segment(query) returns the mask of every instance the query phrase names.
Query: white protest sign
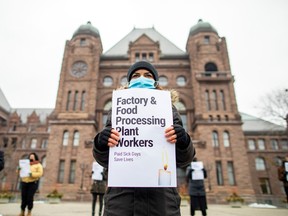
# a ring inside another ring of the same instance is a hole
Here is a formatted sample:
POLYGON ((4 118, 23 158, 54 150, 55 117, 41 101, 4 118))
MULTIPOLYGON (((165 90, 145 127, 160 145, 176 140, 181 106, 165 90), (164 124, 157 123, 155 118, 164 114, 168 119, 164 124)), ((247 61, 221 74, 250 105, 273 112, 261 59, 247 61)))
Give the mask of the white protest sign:
POLYGON ((288 162, 286 162, 284 163, 286 174, 286 179, 288 182, 288 162))
POLYGON ((201 170, 205 167, 204 166, 202 161, 199 161, 195 162, 191 162, 191 168, 195 170, 201 170))
POLYGON ((288 162, 286 162, 284 163, 285 169, 285 171, 288 172, 288 162))
POLYGON ((99 164, 97 162, 93 162, 92 167, 93 174, 92 175, 92 179, 95 180, 101 180, 99 181, 103 180, 103 174, 102 176, 103 171, 103 167, 99 164))
POLYGON ((194 171, 190 174, 193 176, 191 176, 193 180, 203 180, 204 178, 204 173, 202 169, 204 168, 203 162, 199 161, 195 162, 191 162, 191 167, 194 171))
POLYGON ((29 159, 23 159, 19 160, 19 167, 21 168, 20 170, 20 174, 19 174, 21 178, 24 177, 29 177, 31 171, 30 170, 30 163, 29 159))
POLYGON ((171 96, 169 91, 156 90, 152 89, 127 89, 125 90, 118 90, 113 92, 112 105, 112 127, 120 132, 120 140, 117 146, 110 148, 109 153, 109 160, 108 187, 176 187, 176 168, 175 145, 167 142, 165 136, 165 129, 173 124, 172 111, 171 96))

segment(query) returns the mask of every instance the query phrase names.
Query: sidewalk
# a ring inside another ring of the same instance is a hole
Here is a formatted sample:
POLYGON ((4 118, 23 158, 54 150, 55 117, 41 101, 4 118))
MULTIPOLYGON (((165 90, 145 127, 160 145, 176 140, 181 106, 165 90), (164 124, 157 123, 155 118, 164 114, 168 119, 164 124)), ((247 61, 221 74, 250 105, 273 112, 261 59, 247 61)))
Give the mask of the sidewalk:
MULTIPOLYGON (((86 216, 91 216, 91 203, 87 202, 62 202, 59 204, 51 204, 38 202, 34 202, 33 216, 86 216)), ((207 215, 210 216, 270 216, 274 215, 279 216, 288 216, 288 209, 279 208, 275 209, 267 208, 254 208, 246 206, 242 206, 241 208, 232 208, 228 205, 212 205, 212 204, 208 206, 207 215)), ((9 203, 7 204, 0 204, 0 216, 18 216, 20 209, 20 203, 9 203)), ((181 206, 181 212, 182 216, 190 216, 189 211, 189 205, 185 206, 181 206)), ((201 212, 196 210, 196 216, 201 216, 201 212)), ((95 216, 98 216, 98 202, 96 208, 96 212, 95 216)))

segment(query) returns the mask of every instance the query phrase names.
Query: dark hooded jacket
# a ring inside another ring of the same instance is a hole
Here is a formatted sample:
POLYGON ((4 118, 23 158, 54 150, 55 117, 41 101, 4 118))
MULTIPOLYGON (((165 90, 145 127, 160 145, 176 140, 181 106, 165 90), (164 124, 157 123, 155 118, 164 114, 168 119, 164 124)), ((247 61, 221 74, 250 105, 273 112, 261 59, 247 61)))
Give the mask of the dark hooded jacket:
MULTIPOLYGON (((105 208, 104 215, 111 216, 120 216, 118 215, 133 216, 180 216, 180 203, 181 199, 176 188, 171 187, 167 188, 137 188, 109 187, 104 197, 105 203, 105 208)), ((176 163, 177 167, 187 167, 193 159, 195 153, 190 136, 187 134, 189 137, 189 143, 177 143, 176 148, 176 163)), ((93 155, 96 161, 104 167, 108 168, 109 154, 109 147, 105 152, 98 149, 99 144, 98 141, 99 132, 94 139, 93 155)), ((173 124, 183 125, 180 115, 175 107, 172 105, 173 113, 173 124)), ((109 112, 105 127, 111 127, 111 111, 109 112)), ((173 94, 172 99, 173 101, 173 94)))

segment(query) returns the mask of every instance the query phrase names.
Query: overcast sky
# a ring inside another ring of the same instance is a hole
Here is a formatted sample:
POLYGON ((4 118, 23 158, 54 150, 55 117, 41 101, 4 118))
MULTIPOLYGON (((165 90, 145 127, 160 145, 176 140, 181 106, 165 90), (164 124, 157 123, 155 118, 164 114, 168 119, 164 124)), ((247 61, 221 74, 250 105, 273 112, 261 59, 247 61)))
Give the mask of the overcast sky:
POLYGON ((66 40, 70 40, 80 25, 85 24, 89 21, 99 30, 103 46, 105 52, 123 38, 134 28, 145 28, 154 26, 155 29, 177 46, 184 51, 190 28, 197 23, 199 18, 209 23, 216 28, 220 37, 226 37, 229 55, 232 73, 235 79, 235 89, 239 111, 259 117, 261 116, 258 106, 261 102, 261 98, 271 91, 277 89, 283 89, 283 91, 288 88, 288 0, 180 0, 176 1, 168 0, 148 0, 144 1, 130 0, 107 0, 103 1, 91 0, 0 0, 0 86, 12 108, 54 108, 55 105, 62 59, 66 40))

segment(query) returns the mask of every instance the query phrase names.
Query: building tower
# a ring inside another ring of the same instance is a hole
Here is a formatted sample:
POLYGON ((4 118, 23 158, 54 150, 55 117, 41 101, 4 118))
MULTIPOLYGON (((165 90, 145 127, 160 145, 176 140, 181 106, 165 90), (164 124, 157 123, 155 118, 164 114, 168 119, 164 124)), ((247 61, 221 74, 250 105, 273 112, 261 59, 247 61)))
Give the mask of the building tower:
POLYGON ((102 45, 99 31, 88 22, 88 23, 79 27, 75 32, 71 40, 66 42, 56 102, 55 108, 49 121, 50 127, 49 145, 47 149, 47 167, 44 185, 44 190, 50 191, 56 188, 61 184, 61 191, 65 193, 65 199, 75 199, 75 194, 84 190, 83 185, 89 185, 82 182, 90 181, 89 176, 84 175, 91 167, 93 159, 91 148, 92 144, 91 139, 96 135, 96 122, 95 118, 97 86, 98 80, 100 57, 102 53, 102 45))
POLYGON ((234 79, 231 72, 226 42, 225 37, 219 37, 217 31, 213 26, 206 22, 200 21, 190 29, 186 47, 189 57, 192 82, 194 105, 194 120, 192 123, 192 130, 195 141, 196 139, 197 153, 197 158, 203 159, 205 167, 208 171, 209 197, 213 203, 222 194, 235 192, 252 197, 254 193, 252 188, 247 157, 244 153, 246 151, 243 132, 241 127, 242 123, 240 115, 237 106, 233 83, 234 79))

